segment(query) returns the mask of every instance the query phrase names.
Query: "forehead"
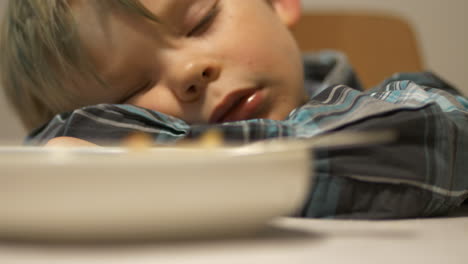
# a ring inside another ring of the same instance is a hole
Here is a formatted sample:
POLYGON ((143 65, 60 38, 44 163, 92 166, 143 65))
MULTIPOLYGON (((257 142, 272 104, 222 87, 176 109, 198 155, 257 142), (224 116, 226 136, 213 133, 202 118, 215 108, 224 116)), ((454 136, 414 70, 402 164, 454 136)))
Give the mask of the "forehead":
MULTIPOLYGON (((133 3, 138 3, 137 0, 74 0, 71 5, 71 10, 75 20, 79 41, 83 51, 89 58, 99 74, 105 76, 107 72, 113 72, 112 67, 119 64, 115 59, 119 57, 112 54, 119 54, 122 50, 122 45, 129 36, 128 34, 138 35, 137 32, 142 31, 144 27, 154 27, 154 23, 145 18, 134 9, 133 3)), ((151 12, 161 12, 166 9, 170 5, 170 1, 166 0, 156 0, 154 1, 145 1, 152 3, 151 12)), ((175 0, 176 3, 182 0, 175 0)), ((139 1, 143 4, 143 1, 139 1)))
POLYGON ((70 0, 70 5, 74 11, 80 12, 85 11, 93 14, 99 16, 107 14, 110 12, 121 11, 137 11, 141 6, 159 17, 175 12, 173 11, 181 11, 194 4, 200 2, 209 1, 211 0, 98 0, 100 1, 92 0, 70 0))
POLYGON ((147 23, 153 24, 152 27, 157 27, 154 22, 158 22, 162 26, 170 28, 181 21, 184 14, 193 6, 197 6, 198 3, 209 2, 214 0, 104 0, 100 1, 90 0, 72 0, 71 5, 72 12, 75 18, 79 31, 80 37, 89 36, 95 40, 97 36, 88 35, 91 33, 109 38, 112 33, 112 24, 132 24, 133 30, 138 30, 137 24, 141 24, 142 20, 150 20, 145 18, 145 11, 149 12, 158 21, 144 21, 147 23))
POLYGON ((140 3, 146 8, 152 12, 162 15, 172 12, 175 10, 180 10, 185 8, 196 2, 207 1, 205 0, 139 0, 140 3))
POLYGON ((130 39, 148 38, 158 38, 160 41, 162 36, 161 32, 174 31, 190 8, 195 6, 214 1, 212 0, 104 0, 100 1, 92 0, 73 0, 71 6, 76 22, 81 45, 83 45, 85 51, 95 50, 97 54, 89 54, 92 58, 96 56, 102 56, 115 50, 130 39), (147 19, 134 8, 139 4, 150 12, 158 19, 157 24, 154 20, 147 19))
MULTIPOLYGON (((126 74, 121 74, 123 68, 139 68, 138 63, 142 63, 146 60, 140 56, 141 52, 134 52, 139 47, 133 44, 138 43, 146 42, 148 38, 161 39, 160 32, 161 25, 144 17, 144 15, 137 13, 132 5, 135 1, 121 0, 106 0, 102 1, 88 0, 75 0, 70 6, 76 22, 80 45, 82 46, 84 54, 90 61, 94 71, 106 82, 112 85, 116 83, 131 83, 133 76, 126 74)), ((208 0, 140 0, 139 3, 143 5, 146 9, 163 22, 169 23, 169 20, 177 20, 177 13, 197 2, 202 2, 208 0)))

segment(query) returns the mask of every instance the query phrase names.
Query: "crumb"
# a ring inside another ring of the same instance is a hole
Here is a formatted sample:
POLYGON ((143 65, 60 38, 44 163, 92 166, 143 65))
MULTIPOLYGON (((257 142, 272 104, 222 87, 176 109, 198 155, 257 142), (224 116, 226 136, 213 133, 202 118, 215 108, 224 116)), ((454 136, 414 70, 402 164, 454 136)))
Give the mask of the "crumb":
POLYGON ((147 150, 153 146, 153 140, 151 136, 149 134, 141 132, 135 132, 137 133, 132 133, 123 141, 123 145, 131 150, 141 152, 139 151, 143 151, 147 150))
POLYGON ((206 132, 200 137, 199 142, 197 142, 200 147, 210 148, 214 148, 223 146, 224 141, 222 133, 218 130, 214 129, 211 129, 206 132))

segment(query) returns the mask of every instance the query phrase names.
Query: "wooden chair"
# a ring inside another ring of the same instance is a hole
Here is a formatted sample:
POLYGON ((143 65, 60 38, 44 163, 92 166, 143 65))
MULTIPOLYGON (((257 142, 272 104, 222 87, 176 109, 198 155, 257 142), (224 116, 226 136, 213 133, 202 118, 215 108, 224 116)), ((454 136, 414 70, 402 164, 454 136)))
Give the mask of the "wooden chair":
POLYGON ((409 24, 400 18, 394 16, 358 13, 319 12, 321 13, 306 13, 298 25, 293 28, 293 33, 298 41, 302 51, 316 51, 322 49, 333 49, 343 51, 348 57, 354 67, 365 87, 372 87, 397 72, 409 72, 420 71, 424 69, 422 60, 415 35, 409 24))

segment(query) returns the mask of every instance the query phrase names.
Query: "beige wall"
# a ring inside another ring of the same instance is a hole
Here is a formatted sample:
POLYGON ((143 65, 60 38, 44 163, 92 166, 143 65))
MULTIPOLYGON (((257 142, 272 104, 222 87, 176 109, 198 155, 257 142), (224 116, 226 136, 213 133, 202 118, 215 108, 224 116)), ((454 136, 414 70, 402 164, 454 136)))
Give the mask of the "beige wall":
POLYGON ((468 0, 302 0, 304 9, 321 10, 335 9, 352 10, 375 10, 379 12, 386 12, 400 16, 406 19, 414 28, 419 40, 427 69, 435 72, 450 82, 454 84, 466 94, 468 93, 468 0))
MULTIPOLYGON (((302 0, 305 9, 311 9, 318 10, 322 9, 367 10, 372 10, 388 12, 404 17, 413 25, 420 40, 423 53, 428 69, 435 71, 468 94, 468 36, 467 32, 468 22, 467 12, 468 8, 468 0, 345 0, 302 0)), ((11 111, 7 106, 2 94, 0 94, 0 119, 3 126, 0 130, 0 142, 7 140, 11 142, 20 142, 25 133, 11 111)), ((6 0, 0 0, 0 12, 2 7, 6 0)))

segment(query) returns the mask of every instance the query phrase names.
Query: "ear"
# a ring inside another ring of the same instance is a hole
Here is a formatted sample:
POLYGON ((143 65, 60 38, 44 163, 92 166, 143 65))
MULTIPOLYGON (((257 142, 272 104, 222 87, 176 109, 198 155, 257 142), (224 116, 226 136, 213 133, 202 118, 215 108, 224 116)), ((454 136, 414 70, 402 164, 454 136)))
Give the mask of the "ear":
POLYGON ((291 27, 296 24, 299 20, 301 16, 301 7, 300 0, 268 0, 271 4, 275 11, 286 26, 291 27))

